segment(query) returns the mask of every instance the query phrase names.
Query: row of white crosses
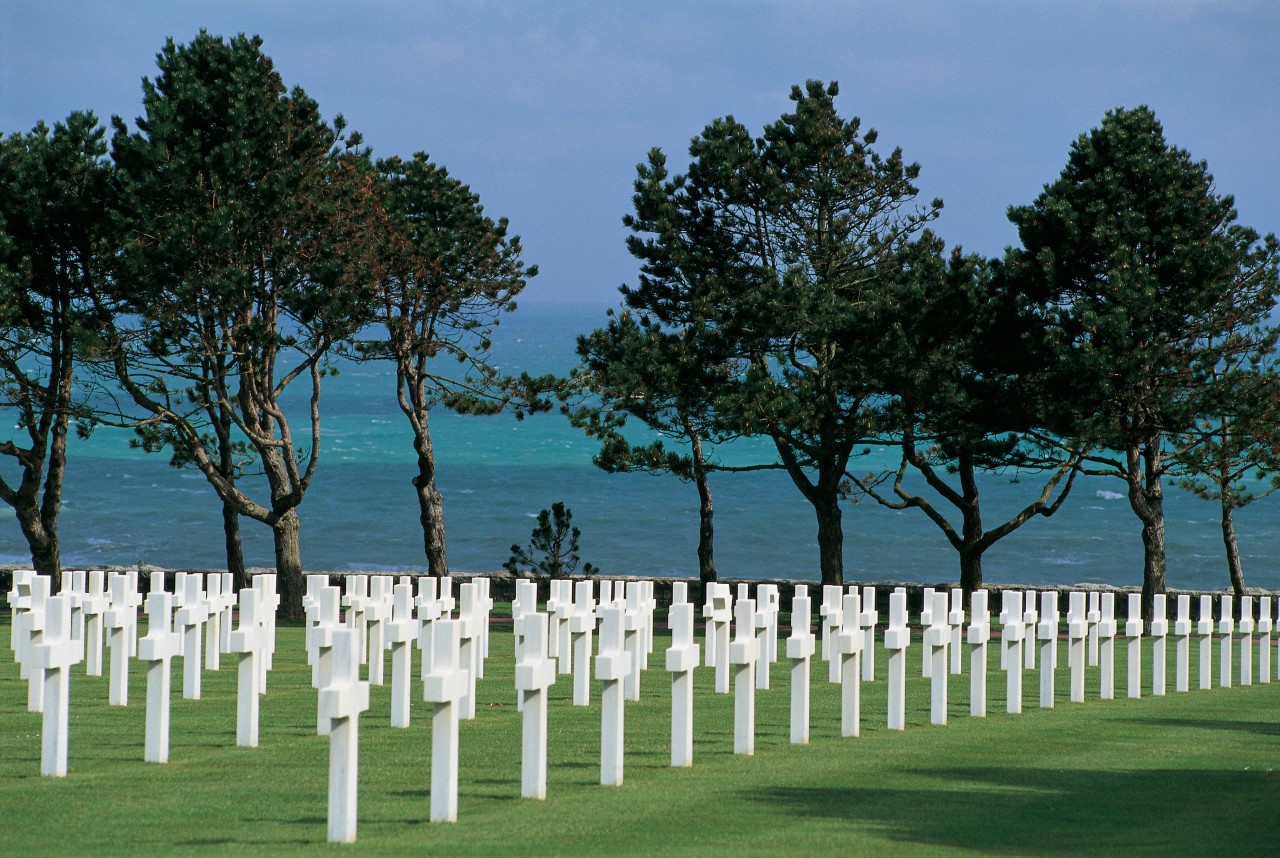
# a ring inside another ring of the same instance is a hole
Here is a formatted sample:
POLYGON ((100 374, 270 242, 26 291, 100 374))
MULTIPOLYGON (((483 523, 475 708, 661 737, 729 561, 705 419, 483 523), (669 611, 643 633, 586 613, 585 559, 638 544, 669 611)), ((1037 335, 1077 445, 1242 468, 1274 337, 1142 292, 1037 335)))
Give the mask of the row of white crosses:
MULTIPOLYGON (((320 691, 317 731, 330 736, 329 840, 342 843, 355 839, 357 741, 356 719, 368 708, 368 686, 380 673, 383 643, 392 650, 392 726, 408 726, 408 678, 411 674, 411 643, 416 640, 422 652, 423 699, 433 705, 430 819, 435 823, 456 820, 459 721, 475 718, 475 679, 482 674, 489 615, 488 579, 478 578, 459 587, 456 619, 453 615, 452 579, 419 577, 417 597, 413 596, 413 580, 348 575, 342 598, 325 576, 311 576, 307 583, 307 652, 313 668, 313 683, 320 691), (368 642, 369 681, 358 678, 361 640, 368 642), (345 619, 339 618, 339 601, 348 608, 345 619), (390 589, 390 613, 382 606, 390 589)), ((593 581, 553 582, 547 613, 538 612, 538 592, 533 582, 520 581, 512 608, 516 659, 515 682, 523 723, 522 796, 541 800, 546 794, 547 691, 559 672, 575 672, 575 687, 589 688, 593 634, 600 621, 600 651, 594 660, 596 678, 602 681, 602 784, 621 784, 625 699, 639 699, 639 676, 652 649, 653 582, 601 582, 598 603, 593 581)), ((688 639, 692 639, 692 607, 686 605, 688 639)), ((691 729, 691 695, 686 722, 691 729)), ((685 756, 691 758, 691 732, 685 756)), ((696 652, 682 664, 697 662, 696 652)))
POLYGON ((139 643, 138 658, 147 664, 147 700, 144 760, 164 764, 168 759, 170 736, 170 667, 173 656, 184 657, 184 698, 200 698, 201 638, 208 637, 203 660, 204 669, 219 670, 221 653, 238 654, 237 693, 237 746, 256 747, 258 743, 259 697, 266 692, 266 677, 275 640, 274 614, 279 602, 273 574, 256 576, 252 587, 239 591, 239 628, 231 630, 233 584, 229 573, 214 573, 205 582, 202 575, 177 573, 174 595, 165 591, 163 578, 154 575, 144 609, 148 617, 148 633, 139 643))
MULTIPOLYGON (((947 672, 960 673, 959 641, 966 639, 971 648, 971 715, 986 716, 986 648, 992 637, 986 590, 973 593, 968 630, 962 633, 965 614, 959 589, 953 590, 948 604, 947 593, 925 588, 921 616, 923 634, 922 675, 931 678, 931 723, 947 723, 947 672)), ((1075 592, 1068 594, 1067 630, 1071 701, 1085 700, 1085 666, 1098 666, 1100 700, 1115 697, 1114 653, 1116 635, 1128 637, 1127 696, 1142 696, 1141 596, 1128 595, 1128 618, 1122 629, 1115 617, 1115 594, 1075 592)), ((1009 713, 1022 712, 1022 671, 1035 668, 1039 654, 1041 708, 1054 707, 1060 613, 1057 592, 1003 590, 1000 618, 1001 666, 1007 672, 1006 708, 1009 713)), ((1254 620, 1254 597, 1243 597, 1239 622, 1232 617, 1233 599, 1221 597, 1217 631, 1223 637, 1219 651, 1219 684, 1229 687, 1233 673, 1234 632, 1239 632, 1239 674, 1242 685, 1252 681, 1255 630, 1259 681, 1270 682, 1272 667, 1273 600, 1270 596, 1258 599, 1259 619, 1254 620)), ((842 683, 842 733, 857 736, 857 692, 847 684, 847 664, 851 655, 848 617, 859 613, 855 590, 842 594, 840 587, 825 587, 820 616, 830 680, 842 683)), ((911 641, 904 587, 892 592, 884 645, 888 655, 888 728, 901 730, 905 725, 905 654, 911 641)), ((1156 695, 1165 694, 1165 637, 1168 631, 1163 594, 1154 601, 1152 686, 1156 695)), ((1189 639, 1192 632, 1189 596, 1179 596, 1174 632, 1178 640, 1177 687, 1184 692, 1188 688, 1189 639)), ((1194 629, 1201 641, 1200 680, 1203 689, 1211 686, 1213 632, 1212 596, 1201 596, 1199 620, 1194 629)), ((865 618, 874 607, 874 592, 865 592, 860 617, 865 618)), ((874 646, 862 647, 864 678, 874 646)))
MULTIPOLYGON (((169 757, 170 662, 176 655, 184 658, 184 698, 200 699, 201 668, 218 670, 220 652, 239 652, 254 658, 253 673, 255 681, 265 676, 258 654, 269 660, 274 633, 274 608, 278 604, 273 576, 260 576, 253 591, 242 592, 242 635, 252 641, 237 648, 230 632, 231 582, 228 574, 204 575, 177 573, 174 595, 164 591, 164 576, 153 576, 145 610, 148 617, 148 635, 137 639, 139 597, 137 572, 112 572, 109 579, 100 571, 69 571, 64 577, 64 591, 50 596, 50 579, 31 570, 17 570, 9 600, 13 614, 11 645, 28 684, 28 710, 44 713, 42 775, 66 775, 69 716, 69 668, 84 661, 88 675, 102 675, 104 632, 111 651, 108 704, 126 707, 128 701, 129 658, 136 656, 147 664, 147 694, 144 761, 164 763, 169 757), (202 666, 202 633, 208 641, 202 666), (247 593, 257 608, 245 609, 247 593)), ((264 685, 254 681, 254 694, 241 693, 238 736, 239 744, 256 744, 256 703, 264 685), (251 704, 252 724, 246 718, 251 704)))
MULTIPOLYGON (((1114 654, 1116 636, 1122 632, 1115 618, 1115 594, 1072 592, 1068 594, 1067 629, 1070 700, 1077 703, 1085 699, 1085 666, 1099 666, 1099 698, 1106 700, 1115 697, 1114 654)), ((1233 674, 1234 632, 1240 632, 1240 683, 1250 684, 1253 676, 1254 631, 1258 633, 1257 647, 1260 682, 1271 682, 1271 633, 1274 627, 1272 597, 1259 598, 1259 620, 1254 620, 1254 597, 1242 597, 1240 622, 1233 619, 1233 598, 1224 595, 1220 600, 1217 630, 1223 636, 1219 651, 1219 684, 1229 688, 1233 674)), ((1190 596, 1179 596, 1173 629, 1177 650, 1175 669, 1177 691, 1189 690, 1189 649, 1193 631, 1200 636, 1200 688, 1210 688, 1212 683, 1213 609, 1212 596, 1201 596, 1199 620, 1193 625, 1190 616, 1190 596)), ((1007 709, 1011 712, 1021 711, 1021 671, 1013 669, 1018 647, 1033 645, 1019 630, 1018 615, 1028 618, 1036 593, 1005 590, 1001 615, 1003 663, 1009 673, 1007 709)), ((1039 623, 1035 626, 1040 645, 1040 706, 1048 709, 1054 705, 1059 613, 1057 592, 1040 593, 1039 623)), ((1128 640, 1127 696, 1141 697, 1143 628, 1140 594, 1128 594, 1128 616, 1122 631, 1128 640)), ((1158 594, 1153 599, 1152 690, 1157 697, 1166 694, 1166 638, 1169 632, 1166 597, 1158 594)), ((975 592, 969 642, 985 641, 989 636, 980 617, 985 611, 985 592, 975 592)), ((979 714, 978 696, 985 679, 979 672, 983 663, 974 652, 973 714, 979 714)))
MULTIPOLYGON (((318 731, 331 737, 329 839, 342 842, 355 837, 358 716, 368 708, 368 683, 360 681, 360 656, 365 653, 371 683, 388 649, 392 652, 392 724, 407 727, 412 642, 422 649, 423 700, 433 704, 431 820, 448 821, 457 818, 458 720, 475 717, 475 680, 483 671, 490 607, 486 578, 462 585, 455 608, 450 579, 419 578, 416 598, 411 580, 348 575, 345 598, 321 575, 307 580, 307 641, 319 697, 318 731), (339 618, 339 601, 348 605, 345 623, 339 618)), ((515 604, 516 688, 524 715, 522 796, 546 797, 546 693, 558 673, 574 673, 574 704, 586 705, 591 667, 602 686, 601 784, 623 783, 624 702, 640 696, 640 676, 652 646, 652 582, 601 582, 598 602, 593 581, 554 582, 545 615, 532 582, 520 583, 515 604), (599 654, 590 658, 597 622, 600 627, 599 654)), ((734 751, 755 753, 755 690, 768 688, 768 664, 777 657, 777 587, 760 584, 753 599, 744 585, 735 600, 727 585, 707 587, 707 661, 718 677, 732 675, 735 698, 734 751)), ((201 624, 213 641, 209 594, 194 577, 177 580, 182 601, 154 585, 146 607, 152 622, 138 654, 148 662, 147 760, 165 761, 168 741, 168 663, 184 650, 198 665, 201 624)), ((960 592, 925 592, 923 669, 931 678, 931 721, 946 723, 947 675, 960 670, 959 645, 965 639, 971 647, 971 714, 986 715, 986 651, 991 625, 986 591, 975 592, 966 636, 960 592)), ((857 737, 860 727, 860 682, 874 677, 875 589, 824 588, 820 615, 830 679, 841 685, 841 733, 857 737)), ((36 602, 53 604, 37 581, 26 575, 15 589, 15 630, 40 628, 43 638, 24 633, 31 662, 46 678, 46 723, 65 722, 65 672, 84 657, 83 638, 75 639, 74 596, 59 597, 57 618, 44 620, 51 608, 31 609, 36 602)), ((1034 640, 1040 639, 1041 706, 1052 706, 1058 620, 1057 593, 1036 594, 1005 590, 1000 618, 1003 664, 1009 675, 1008 711, 1021 711, 1021 671, 1034 663, 1034 640)), ((241 655, 237 743, 257 744, 257 704, 274 641, 274 585, 265 579, 240 594, 241 624, 221 649, 241 655)), ((672 766, 692 765, 693 724, 692 672, 700 660, 685 586, 677 583, 669 619, 672 641, 665 658, 672 683, 672 766)), ((1095 608, 1083 593, 1072 593, 1067 617, 1073 700, 1082 699, 1086 641, 1097 633, 1102 697, 1110 696, 1115 628, 1113 594, 1101 594, 1095 608)), ((797 586, 785 654, 791 663, 791 742, 809 741, 809 663, 816 650, 807 588, 797 586)), ((888 653, 888 724, 891 729, 905 728, 905 655, 910 644, 905 589, 892 592, 884 645, 888 653)), ((1130 696, 1140 694, 1139 649, 1142 623, 1131 619, 1124 629, 1130 640, 1130 696)), ((1271 599, 1261 602, 1259 665, 1269 682, 1271 599)), ((66 730, 45 730, 50 773, 65 766, 66 730)), ((1251 662, 1252 600, 1244 601, 1240 626, 1242 668, 1251 662)), ((1189 599, 1181 597, 1175 635, 1190 637, 1189 599)), ((1236 628, 1227 599, 1218 632, 1229 636, 1236 628)), ((1221 659, 1225 685, 1231 681, 1231 641, 1221 659)), ((1163 693, 1163 653, 1157 671, 1156 694, 1163 693)), ((1152 624, 1161 648, 1167 624, 1152 624)), ((1213 636, 1212 620, 1197 627, 1203 637, 1213 636)), ((1130 598, 1130 618, 1139 608, 1136 595, 1130 598)), ((1156 600, 1157 617, 1163 617, 1163 597, 1156 600)), ((1211 605, 1206 598, 1201 617, 1209 616, 1211 605)))

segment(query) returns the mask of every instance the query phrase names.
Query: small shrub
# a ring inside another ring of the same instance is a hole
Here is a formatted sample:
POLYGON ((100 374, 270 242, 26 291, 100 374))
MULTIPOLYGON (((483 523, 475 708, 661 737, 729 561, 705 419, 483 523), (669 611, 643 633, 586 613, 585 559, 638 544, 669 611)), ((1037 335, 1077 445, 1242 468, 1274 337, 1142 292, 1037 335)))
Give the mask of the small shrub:
POLYGON ((558 501, 553 503, 551 510, 543 509, 539 512, 536 525, 531 534, 527 549, 517 544, 511 545, 511 557, 504 563, 503 568, 518 576, 528 576, 541 579, 553 579, 569 577, 581 566, 580 575, 587 576, 597 574, 599 569, 589 563, 582 563, 578 550, 580 529, 571 525, 573 512, 558 501))

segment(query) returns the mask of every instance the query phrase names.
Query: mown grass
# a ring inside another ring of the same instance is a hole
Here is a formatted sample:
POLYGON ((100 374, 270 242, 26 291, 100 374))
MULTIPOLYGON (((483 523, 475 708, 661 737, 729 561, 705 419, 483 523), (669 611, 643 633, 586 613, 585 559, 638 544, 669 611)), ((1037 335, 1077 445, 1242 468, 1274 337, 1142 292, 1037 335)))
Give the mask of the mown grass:
POLYGON ((883 651, 874 683, 863 686, 862 736, 840 738, 838 688, 826 682, 826 664, 813 663, 812 742, 803 747, 788 744, 788 667, 775 665, 771 690, 758 692, 756 756, 733 756, 733 695, 714 695, 710 670, 697 670, 695 760, 692 769, 669 768, 669 681, 661 668, 666 639, 660 635, 639 702, 627 704, 626 784, 600 787, 598 685, 591 708, 573 708, 568 677, 552 688, 547 801, 520 799, 520 714, 516 712, 510 631, 496 627, 475 721, 462 723, 459 818, 455 824, 428 824, 430 712, 415 681, 413 723, 407 730, 389 727, 389 688, 373 688, 371 709, 360 720, 359 842, 348 847, 325 844, 328 739, 315 734, 316 705, 298 626, 282 626, 256 749, 235 748, 235 673, 232 662, 204 676, 202 701, 181 700, 181 660, 175 660, 170 763, 143 763, 145 675, 135 661, 128 708, 107 706, 107 679, 73 674, 69 775, 64 780, 40 777, 40 716, 25 711, 25 684, 8 655, 8 623, 0 629, 0 812, 5 820, 0 852, 7 855, 244 854, 294 855, 332 849, 361 854, 531 855, 860 853, 906 855, 1156 855, 1273 854, 1280 795, 1280 683, 1174 694, 1161 698, 1125 699, 1124 646, 1117 646, 1117 700, 1099 701, 1097 668, 1089 669, 1087 702, 1070 704, 1063 641, 1054 710, 1038 709, 1038 674, 1024 674, 1024 715, 1005 714, 1005 683, 992 645, 988 718, 968 717, 968 676, 950 677, 949 726, 929 725, 929 682, 919 677, 919 641, 910 650, 907 731, 887 731, 883 651))

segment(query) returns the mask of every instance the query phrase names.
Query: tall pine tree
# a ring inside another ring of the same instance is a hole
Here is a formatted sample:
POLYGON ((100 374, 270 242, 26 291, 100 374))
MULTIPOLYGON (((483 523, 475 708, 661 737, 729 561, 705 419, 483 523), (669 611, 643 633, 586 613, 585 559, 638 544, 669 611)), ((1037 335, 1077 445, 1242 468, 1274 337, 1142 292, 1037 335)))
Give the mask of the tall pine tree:
POLYGON ((1055 425, 1061 435, 1081 437, 1098 449, 1115 451, 1090 455, 1090 470, 1123 480, 1131 509, 1139 520, 1144 551, 1143 612, 1149 619, 1154 595, 1166 591, 1164 482, 1178 466, 1167 442, 1213 411, 1213 373, 1229 354, 1226 332, 1234 328, 1235 302, 1248 299, 1246 314, 1256 319, 1272 310, 1276 295, 1274 264, 1258 264, 1275 254, 1275 242, 1237 224, 1233 198, 1217 193, 1205 163, 1166 143, 1160 123, 1147 107, 1110 111, 1099 126, 1073 143, 1064 172, 1031 204, 1008 210, 1023 245, 1006 256, 1009 271, 1043 318, 1058 369, 1051 382, 1059 408, 1055 425), (1241 284, 1256 277, 1258 281, 1247 290, 1241 284))

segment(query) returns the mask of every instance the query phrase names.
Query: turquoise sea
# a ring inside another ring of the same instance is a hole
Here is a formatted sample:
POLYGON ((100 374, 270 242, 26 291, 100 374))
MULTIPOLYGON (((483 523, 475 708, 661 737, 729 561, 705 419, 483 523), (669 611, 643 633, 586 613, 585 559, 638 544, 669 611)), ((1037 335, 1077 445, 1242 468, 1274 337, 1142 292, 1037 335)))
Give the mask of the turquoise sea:
MULTIPOLYGON (((604 474, 590 463, 594 445, 556 413, 517 421, 508 416, 462 417, 442 412, 432 417, 448 529, 450 566, 459 571, 498 570, 513 543, 526 541, 538 511, 561 499, 572 509, 584 557, 608 574, 696 576, 697 499, 693 486, 665 476, 604 474)), ((410 430, 394 401, 394 375, 386 365, 346 365, 327 382, 322 399, 322 460, 315 480, 301 507, 303 560, 315 571, 375 570, 416 571, 424 568, 416 501, 410 481, 415 469, 410 430)), ((73 439, 61 526, 64 565, 146 563, 173 568, 223 567, 220 506, 199 472, 171 469, 165 456, 149 456, 128 448, 128 432, 99 430, 88 440, 73 439)), ((1115 479, 1085 478, 1055 517, 1033 521, 986 553, 983 572, 990 583, 1137 585, 1141 580, 1140 528, 1115 479)), ((715 476, 716 567, 725 576, 818 578, 815 519, 809 506, 782 472, 715 476)), ((958 578, 957 556, 938 529, 917 510, 892 511, 866 501, 845 505, 845 578, 860 581, 951 582, 958 578)), ((528 305, 503 319, 496 348, 504 370, 564 371, 573 364, 575 336, 605 322, 603 309, 528 305)), ((1168 581, 1173 588, 1221 589, 1228 585, 1216 505, 1170 488, 1167 497, 1168 581)), ((1280 590, 1280 498, 1267 498, 1238 513, 1237 524, 1248 584, 1280 590)), ((988 527, 1039 492, 1037 480, 989 476, 983 486, 988 527)), ((11 510, 0 507, 0 563, 28 563, 30 558, 11 510)), ((274 562, 268 529, 244 520, 246 563, 266 567, 274 562)), ((750 441, 723 453, 727 460, 745 461, 769 454, 768 444, 750 441)), ((859 464, 860 470, 893 463, 882 453, 859 464)))

